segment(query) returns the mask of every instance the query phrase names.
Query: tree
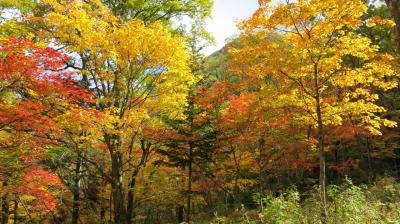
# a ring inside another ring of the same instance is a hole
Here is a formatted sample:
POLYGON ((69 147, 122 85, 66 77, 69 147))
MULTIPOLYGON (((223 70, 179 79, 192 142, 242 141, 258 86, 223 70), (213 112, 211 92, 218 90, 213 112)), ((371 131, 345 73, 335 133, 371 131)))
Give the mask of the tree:
MULTIPOLYGON (((243 37, 249 36, 257 40, 255 45, 232 51, 234 57, 235 71, 257 77, 272 76, 279 86, 288 86, 292 87, 284 96, 287 103, 304 111, 294 118, 306 125, 310 125, 317 130, 320 167, 320 175, 319 179, 322 214, 322 222, 326 217, 326 193, 325 155, 326 127, 341 126, 345 120, 349 119, 368 130, 373 134, 380 135, 379 127, 384 126, 394 127, 396 123, 380 118, 377 114, 384 112, 384 108, 374 103, 379 96, 373 92, 377 89, 389 90, 397 86, 397 82, 390 77, 398 76, 392 65, 394 59, 390 54, 379 53, 378 47, 372 44, 369 38, 357 35, 356 31, 363 23, 361 18, 368 8, 363 1, 342 1, 332 0, 328 1, 310 0, 292 2, 288 0, 275 6, 268 0, 260 1, 260 7, 251 18, 242 23, 243 37)), ((368 25, 373 25, 371 20, 368 25)))
POLYGON ((100 112, 105 114, 105 118, 102 124, 102 135, 100 140, 106 144, 111 163, 110 180, 113 192, 114 222, 119 223, 131 223, 129 219, 131 211, 127 212, 127 206, 126 195, 135 188, 125 185, 133 178, 125 173, 136 173, 141 166, 136 164, 135 160, 140 160, 147 157, 148 150, 144 150, 142 155, 136 158, 132 154, 131 146, 140 145, 142 140, 140 138, 144 124, 150 120, 149 114, 158 112, 178 116, 182 113, 189 87, 194 80, 187 65, 189 58, 182 38, 173 35, 159 22, 146 25, 139 20, 122 21, 111 13, 108 8, 99 1, 92 1, 88 3, 77 1, 61 1, 46 0, 41 2, 50 9, 44 16, 29 18, 33 25, 48 27, 37 32, 38 36, 49 43, 56 39, 56 44, 60 46, 65 50, 77 56, 66 62, 66 68, 72 68, 79 72, 82 76, 81 84, 94 94, 96 98, 93 107, 100 112), (124 169, 128 164, 129 170, 124 169))
POLYGON ((396 35, 393 29, 393 25, 387 26, 386 22, 394 23, 390 20, 392 17, 390 9, 387 5, 383 4, 377 4, 373 1, 369 3, 367 13, 361 18, 365 21, 369 20, 374 22, 377 25, 371 26, 367 26, 366 22, 365 25, 360 27, 359 33, 366 36, 371 39, 372 43, 379 46, 381 52, 389 53, 393 55, 397 53, 396 35))
POLYGON ((194 18, 196 20, 201 20, 207 17, 211 14, 211 9, 213 5, 213 0, 183 0, 185 1, 171 0, 166 1, 164 0, 152 0, 148 1, 138 0, 130 0, 126 1, 120 0, 114 1, 106 0, 101 1, 112 11, 114 15, 118 16, 125 20, 135 19, 139 19, 148 22, 162 21, 168 23, 172 22, 172 19, 178 17, 186 16, 190 18, 194 18))
MULTIPOLYGON (((185 33, 187 46, 191 57, 190 66, 191 73, 195 76, 197 82, 190 86, 189 94, 186 99, 186 104, 184 113, 185 117, 172 117, 167 114, 161 114, 160 116, 163 120, 166 126, 170 129, 166 136, 160 135, 156 137, 164 144, 166 149, 161 149, 157 151, 168 158, 168 165, 187 169, 187 195, 186 222, 191 223, 192 208, 194 209, 192 205, 193 192, 192 188, 193 182, 193 174, 196 167, 202 167, 200 170, 204 169, 203 165, 208 161, 213 150, 213 142, 215 144, 216 134, 212 128, 211 122, 206 119, 202 119, 200 114, 204 112, 199 108, 195 101, 195 94, 202 84, 204 76, 200 71, 204 63, 204 56, 201 51, 214 41, 212 37, 204 28, 204 23, 201 21, 194 21, 191 25, 190 30, 185 33)), ((183 206, 178 206, 178 213, 183 213, 183 206)), ((179 223, 183 221, 183 216, 178 218, 179 223)), ((159 132, 162 133, 161 129, 159 132)))
MULTIPOLYGON (((48 166, 55 170, 62 179, 72 194, 72 207, 71 224, 77 224, 80 216, 80 208, 82 204, 96 203, 98 199, 96 193, 97 186, 90 186, 93 173, 99 173, 100 179, 109 177, 104 175, 105 171, 101 169, 104 156, 104 152, 99 145, 102 143, 98 141, 101 135, 101 125, 104 115, 98 111, 80 106, 70 105, 65 112, 54 117, 55 122, 61 131, 60 137, 57 140, 57 145, 48 149, 46 154, 48 166), (84 198, 82 192, 92 191, 88 197, 84 198), (93 166, 95 172, 91 171, 89 165, 93 166), (85 199, 87 203, 82 203, 85 199)), ((100 213, 104 210, 104 206, 102 206, 100 213)))
POLYGON ((159 130, 158 133, 163 133, 157 135, 158 141, 165 146, 163 147, 159 147, 158 152, 166 157, 164 162, 167 166, 176 167, 183 169, 187 169, 187 190, 184 192, 187 198, 186 217, 186 222, 191 223, 192 208, 192 200, 194 195, 193 186, 195 181, 194 175, 195 171, 201 173, 208 169, 211 162, 211 156, 216 146, 218 132, 213 129, 212 122, 202 116, 203 112, 196 104, 193 96, 188 96, 188 105, 185 111, 185 119, 174 119, 164 116, 163 119, 167 125, 166 130, 163 131, 159 130))
POLYGON ((38 207, 46 208, 37 210, 46 213, 54 210, 56 206, 56 198, 48 191, 47 187, 53 184, 59 188, 63 187, 57 176, 36 165, 37 161, 43 158, 44 148, 55 145, 57 139, 60 134, 60 130, 53 118, 61 113, 67 105, 77 104, 84 101, 90 101, 90 95, 84 90, 76 86, 76 81, 73 73, 59 71, 66 56, 50 48, 38 45, 27 39, 11 39, 1 40, 0 45, 2 59, 0 63, 1 74, 0 79, 0 132, 1 138, 0 145, 2 158, 0 164, 0 177, 5 191, 3 192, 2 223, 7 223, 8 218, 9 194, 16 195, 14 203, 14 220, 18 220, 18 203, 38 207), (24 200, 23 197, 29 196, 35 199, 24 200))

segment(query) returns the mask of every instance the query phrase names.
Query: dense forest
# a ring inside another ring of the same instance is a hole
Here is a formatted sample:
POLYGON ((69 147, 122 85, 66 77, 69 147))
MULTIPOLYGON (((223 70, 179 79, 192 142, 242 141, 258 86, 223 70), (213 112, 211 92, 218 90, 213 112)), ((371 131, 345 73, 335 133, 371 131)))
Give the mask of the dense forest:
POLYGON ((259 7, 250 18, 237 23, 241 34, 231 39, 224 48, 207 57, 202 52, 215 41, 205 27, 213 9, 213 0, 0 0, 0 224, 29 224, 161 224, 165 223, 236 224, 320 224, 400 223, 400 113, 400 1, 332 0, 259 0, 259 7))

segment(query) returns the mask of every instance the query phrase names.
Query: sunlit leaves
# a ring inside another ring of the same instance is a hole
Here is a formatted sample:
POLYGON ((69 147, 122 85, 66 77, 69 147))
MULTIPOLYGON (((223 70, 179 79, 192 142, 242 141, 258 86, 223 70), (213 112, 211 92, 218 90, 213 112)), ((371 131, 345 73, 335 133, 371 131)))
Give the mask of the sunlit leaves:
MULTIPOLYGON (((253 44, 238 50, 231 50, 236 60, 232 64, 234 70, 252 77, 263 77, 267 74, 271 74, 278 83, 278 86, 296 85, 296 92, 287 92, 286 96, 298 99, 295 106, 304 107, 307 113, 301 120, 314 125, 317 119, 314 103, 314 98, 319 94, 322 98, 322 109, 325 125, 341 125, 345 119, 362 119, 361 123, 374 134, 379 134, 379 126, 384 125, 394 126, 393 124, 375 115, 384 112, 383 108, 374 104, 379 96, 373 92, 377 89, 390 90, 398 85, 393 77, 398 75, 393 67, 393 57, 386 54, 380 54, 378 46, 372 44, 370 39, 359 35, 356 30, 365 23, 361 18, 368 8, 363 1, 325 1, 311 0, 305 1, 279 3, 275 6, 269 3, 261 2, 261 7, 250 19, 242 23, 243 31, 243 38, 252 38, 257 40, 253 44), (270 37, 275 35, 281 36, 282 42, 270 37)), ((366 22, 370 25, 378 24, 391 25, 391 21, 375 17, 366 22)))

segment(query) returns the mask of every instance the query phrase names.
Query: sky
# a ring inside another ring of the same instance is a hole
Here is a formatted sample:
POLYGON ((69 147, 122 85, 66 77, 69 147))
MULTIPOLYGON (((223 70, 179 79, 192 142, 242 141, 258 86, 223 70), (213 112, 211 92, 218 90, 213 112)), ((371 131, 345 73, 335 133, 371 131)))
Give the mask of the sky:
POLYGON ((207 24, 207 30, 214 36, 217 43, 215 46, 211 46, 204 50, 204 55, 209 55, 223 47, 226 43, 226 39, 240 33, 236 26, 236 22, 247 18, 251 16, 255 12, 258 7, 258 0, 215 0, 214 7, 212 14, 212 19, 209 20, 207 24))

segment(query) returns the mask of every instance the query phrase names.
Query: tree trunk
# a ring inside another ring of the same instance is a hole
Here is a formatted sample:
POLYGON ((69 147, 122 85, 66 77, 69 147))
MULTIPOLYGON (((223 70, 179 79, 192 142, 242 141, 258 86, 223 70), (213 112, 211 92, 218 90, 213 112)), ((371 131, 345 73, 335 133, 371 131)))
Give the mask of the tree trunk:
POLYGON ((192 167, 193 157, 192 159, 193 148, 192 143, 189 143, 189 156, 188 173, 188 188, 187 205, 187 220, 186 218, 187 223, 190 223, 191 219, 191 205, 192 187, 192 167))
POLYGON ((129 186, 130 188, 128 192, 127 200, 127 219, 129 224, 133 223, 132 222, 133 213, 134 205, 134 192, 133 190, 135 186, 136 180, 134 175, 133 173, 131 181, 129 186))
POLYGON ((123 154, 117 150, 114 150, 111 156, 112 162, 112 169, 111 173, 112 183, 113 200, 114 214, 114 220, 115 224, 124 224, 128 223, 126 219, 125 195, 124 193, 123 184, 123 174, 122 176, 123 168, 123 154))
MULTIPOLYGON (((105 216, 106 214, 106 210, 105 205, 103 204, 102 205, 100 212, 100 216, 101 224, 105 224, 106 222, 105 216)), ((102 202, 105 203, 104 201, 102 202)))
POLYGON ((264 160, 263 155, 265 146, 265 142, 264 137, 263 137, 259 139, 259 159, 258 163, 259 169, 259 185, 259 208, 261 213, 264 210, 263 205, 262 199, 264 195, 264 184, 263 171, 264 160))
POLYGON ((374 179, 375 179, 374 177, 374 173, 372 163, 371 150, 371 146, 370 142, 369 137, 366 137, 366 144, 367 154, 368 170, 368 179, 369 183, 373 183, 374 179))
POLYGON ((178 223, 182 223, 184 220, 184 206, 179 205, 179 206, 176 207, 176 214, 178 223))
POLYGON ((317 119, 318 129, 319 152, 319 161, 320 165, 319 180, 320 193, 321 205, 321 223, 325 224, 327 219, 327 215, 326 186, 326 158, 324 144, 324 136, 325 138, 324 127, 322 118, 321 101, 321 91, 319 79, 318 74, 318 66, 317 62, 314 66, 314 76, 315 98, 317 119))
POLYGON ((327 203, 326 198, 326 163, 324 143, 324 138, 325 136, 323 123, 322 118, 321 104, 319 91, 317 91, 316 104, 317 119, 318 125, 318 130, 319 152, 319 158, 320 168, 319 179, 320 195, 322 207, 321 209, 322 215, 322 223, 326 223, 327 213, 326 207, 327 203))
POLYGON ((19 202, 17 194, 15 197, 14 204, 14 209, 13 213, 14 217, 13 218, 14 224, 17 224, 18 222, 18 208, 19 202))
MULTIPOLYGON (((337 168, 339 164, 339 148, 336 147, 334 152, 335 158, 335 164, 337 168)), ((335 175, 336 173, 336 184, 339 184, 340 182, 341 176, 339 170, 336 170, 335 175)))
POLYGON ((72 215, 72 219, 71 223, 73 224, 77 224, 79 220, 79 215, 80 187, 81 178, 80 175, 82 162, 81 153, 79 150, 77 156, 77 161, 75 169, 75 173, 74 182, 75 185, 73 189, 72 215))
POLYGON ((396 41, 398 53, 400 53, 400 0, 385 0, 386 3, 389 8, 390 8, 393 19, 396 24, 396 41))
MULTIPOLYGON (((7 224, 9 219, 9 206, 8 193, 5 193, 2 197, 2 215, 1 224, 7 224)), ((3 187, 7 186, 7 182, 3 182, 3 187)))
MULTIPOLYGON (((127 211, 126 216, 127 214, 126 220, 127 218, 128 223, 132 223, 132 220, 134 212, 134 190, 136 182, 136 177, 140 171, 142 167, 146 165, 152 144, 150 143, 146 143, 146 141, 142 139, 140 142, 141 143, 142 155, 140 161, 140 163, 134 167, 130 165, 130 169, 132 169, 132 172, 130 180, 127 198, 127 211)), ((129 156, 129 160, 133 159, 131 158, 133 157, 129 156)), ((130 155, 132 151, 133 150, 130 150, 130 155)), ((132 139, 132 143, 133 145, 133 141, 132 139)), ((132 144, 131 147, 133 146, 132 144)))

